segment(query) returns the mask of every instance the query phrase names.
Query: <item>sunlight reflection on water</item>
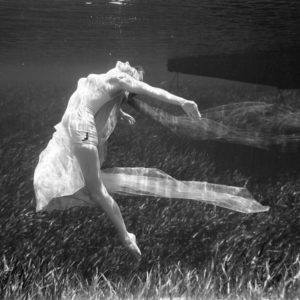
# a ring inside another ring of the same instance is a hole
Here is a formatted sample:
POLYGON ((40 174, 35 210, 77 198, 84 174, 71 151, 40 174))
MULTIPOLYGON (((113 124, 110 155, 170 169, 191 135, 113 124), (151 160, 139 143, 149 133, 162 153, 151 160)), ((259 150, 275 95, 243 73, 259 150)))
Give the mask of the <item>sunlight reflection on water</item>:
POLYGON ((0 52, 2 59, 14 59, 19 56, 27 60, 51 60, 60 58, 64 60, 74 57, 86 56, 87 61, 99 56, 95 52, 100 51, 134 56, 142 53, 148 56, 157 56, 166 58, 170 56, 236 52, 254 50, 282 49, 300 45, 298 13, 300 4, 296 1, 289 1, 263 2, 256 0, 242 2, 234 0, 226 2, 226 6, 222 1, 197 1, 193 0, 185 1, 132 0, 82 1, 51 1, 29 2, 25 0, 0 2, 1 31, 0 52))

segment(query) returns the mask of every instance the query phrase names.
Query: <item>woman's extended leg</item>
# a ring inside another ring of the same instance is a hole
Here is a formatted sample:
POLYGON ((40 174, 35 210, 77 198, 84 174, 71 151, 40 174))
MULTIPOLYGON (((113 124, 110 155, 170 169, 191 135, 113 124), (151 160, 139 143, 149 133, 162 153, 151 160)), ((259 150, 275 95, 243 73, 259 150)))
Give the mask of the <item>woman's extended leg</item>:
POLYGON ((102 181, 101 176, 100 164, 97 147, 93 145, 87 144, 79 145, 74 145, 74 152, 78 160, 82 170, 85 181, 86 186, 90 196, 92 200, 104 210, 112 221, 118 232, 124 245, 132 252, 135 257, 139 259, 141 254, 140 250, 137 245, 134 234, 128 233, 122 216, 118 205, 115 201, 109 194, 106 189, 102 181))

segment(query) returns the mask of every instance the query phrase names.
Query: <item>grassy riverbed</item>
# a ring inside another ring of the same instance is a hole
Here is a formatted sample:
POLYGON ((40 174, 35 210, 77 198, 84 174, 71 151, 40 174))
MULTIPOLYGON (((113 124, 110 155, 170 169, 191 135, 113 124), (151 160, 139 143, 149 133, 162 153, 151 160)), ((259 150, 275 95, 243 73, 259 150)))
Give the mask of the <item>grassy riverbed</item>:
POLYGON ((242 186, 247 182, 247 187, 258 201, 271 207, 268 213, 247 215, 193 201, 116 196, 129 230, 135 233, 142 252, 142 260, 138 265, 121 245, 112 225, 100 209, 82 208, 49 213, 35 213, 32 177, 40 152, 46 145, 53 132, 53 127, 59 120, 73 88, 72 84, 43 84, 26 83, 17 86, 9 85, 1 88, 1 110, 0 114, 1 142, 0 158, 1 162, 0 249, 0 297, 14 299, 25 297, 33 298, 96 299, 182 298, 209 299, 299 299, 300 289, 300 175, 300 161, 298 153, 280 153, 275 149, 271 151, 253 149, 249 147, 211 142, 196 142, 177 136, 154 122, 134 112, 138 122, 133 128, 128 125, 118 126, 109 143, 108 156, 104 167, 117 166, 130 166, 156 167, 178 179, 206 181, 214 183, 242 186))

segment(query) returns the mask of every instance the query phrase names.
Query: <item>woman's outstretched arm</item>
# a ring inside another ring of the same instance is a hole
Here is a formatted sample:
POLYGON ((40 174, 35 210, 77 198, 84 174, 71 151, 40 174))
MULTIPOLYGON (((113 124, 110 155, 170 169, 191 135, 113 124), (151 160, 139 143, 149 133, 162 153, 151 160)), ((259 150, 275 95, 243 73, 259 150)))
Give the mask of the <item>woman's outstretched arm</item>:
POLYGON ((125 90, 132 93, 146 95, 150 97, 164 102, 181 106, 182 108, 192 119, 197 120, 202 117, 198 109, 197 104, 193 101, 188 100, 170 93, 163 89, 151 86, 146 83, 137 80, 130 76, 125 73, 119 73, 114 79, 117 83, 121 89, 125 90))

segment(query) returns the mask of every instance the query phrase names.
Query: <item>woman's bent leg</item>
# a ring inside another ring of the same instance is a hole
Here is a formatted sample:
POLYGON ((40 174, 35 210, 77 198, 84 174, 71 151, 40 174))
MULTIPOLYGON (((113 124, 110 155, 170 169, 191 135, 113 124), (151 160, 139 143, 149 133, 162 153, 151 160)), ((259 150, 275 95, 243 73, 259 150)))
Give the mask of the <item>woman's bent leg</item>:
POLYGON ((90 196, 91 200, 101 207, 107 214, 113 223, 117 230, 120 236, 122 241, 127 248, 138 258, 141 254, 139 249, 135 241, 135 236, 128 233, 122 216, 118 205, 115 201, 109 194, 106 189, 102 181, 101 176, 100 164, 97 147, 93 145, 89 144, 83 144, 79 145, 74 145, 74 152, 79 162, 85 181, 86 186, 90 196))

